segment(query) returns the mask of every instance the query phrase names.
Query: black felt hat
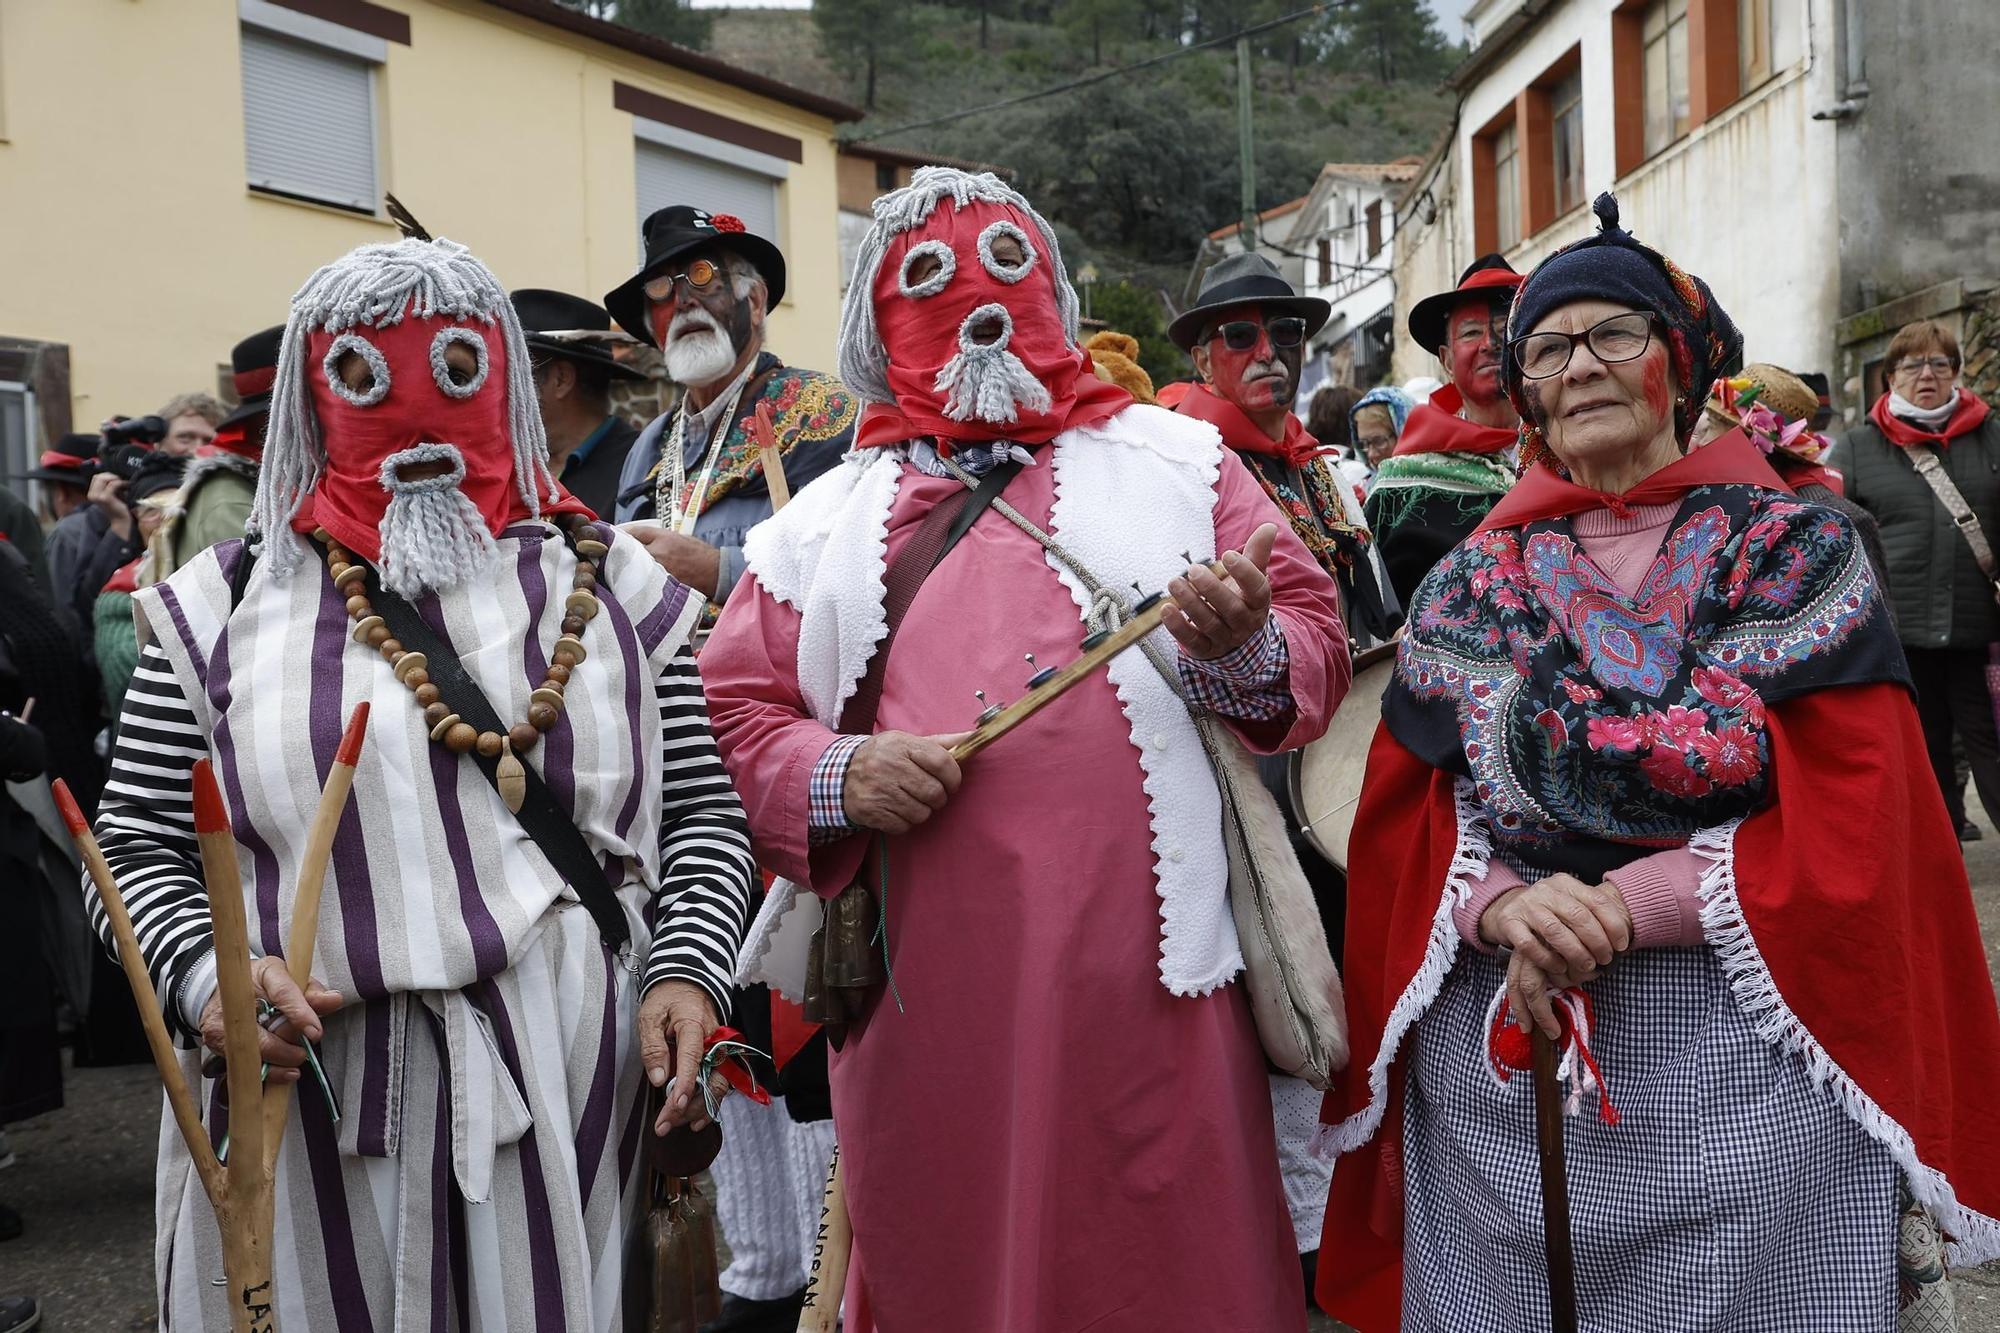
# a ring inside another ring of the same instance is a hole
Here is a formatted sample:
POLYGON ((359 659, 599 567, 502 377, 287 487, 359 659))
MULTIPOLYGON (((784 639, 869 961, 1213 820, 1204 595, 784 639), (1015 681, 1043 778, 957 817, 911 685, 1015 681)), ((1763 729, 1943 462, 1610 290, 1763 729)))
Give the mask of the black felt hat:
POLYGON ((244 423, 268 412, 284 327, 279 325, 258 332, 236 344, 231 353, 233 385, 239 400, 238 406, 219 423, 219 429, 244 423))
POLYGON ((775 307, 784 295, 786 272, 783 255, 773 243, 746 230, 742 221, 734 216, 678 204, 654 212, 644 222, 645 258, 635 275, 606 295, 604 304, 617 323, 641 342, 658 345, 646 319, 648 305, 643 286, 674 259, 701 248, 727 249, 751 261, 764 280, 768 292, 767 307, 775 307))
POLYGON ((625 335, 612 329, 610 317, 604 308, 582 297, 547 289, 520 289, 509 295, 530 348, 537 354, 557 356, 581 364, 607 369, 615 378, 645 380, 645 374, 616 360, 611 351, 612 344, 629 341, 625 335))
POLYGON ((1170 323, 1167 336, 1184 351, 1191 349, 1203 328, 1220 310, 1248 305, 1287 310, 1306 319, 1308 339, 1324 325, 1332 312, 1330 303, 1320 298, 1300 296, 1269 259, 1257 252, 1242 252, 1225 257, 1206 270, 1195 304, 1170 323))
POLYGON ((1483 299, 1498 309, 1505 309, 1524 279, 1499 253, 1488 253, 1475 260, 1462 273, 1457 287, 1450 291, 1434 294, 1415 303, 1408 317, 1407 328, 1418 345, 1436 355, 1447 341, 1447 328, 1451 312, 1464 302, 1483 299))
POLYGON ((96 455, 102 439, 96 434, 72 433, 63 436, 40 456, 38 466, 20 475, 22 479, 87 487, 96 470, 96 455))
POLYGON ((148 454, 140 464, 126 485, 122 498, 129 504, 135 504, 160 492, 178 488, 183 481, 188 460, 183 457, 165 454, 156 450, 148 454))

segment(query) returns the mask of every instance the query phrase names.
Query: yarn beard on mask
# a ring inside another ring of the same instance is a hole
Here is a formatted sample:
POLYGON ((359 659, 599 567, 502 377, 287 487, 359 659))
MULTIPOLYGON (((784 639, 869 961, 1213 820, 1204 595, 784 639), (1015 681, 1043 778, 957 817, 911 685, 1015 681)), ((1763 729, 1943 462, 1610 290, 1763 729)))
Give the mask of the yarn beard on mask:
POLYGON ((386 458, 380 472, 381 484, 391 497, 378 527, 380 550, 379 568, 382 587, 407 598, 455 587, 492 569, 498 548, 477 505, 460 489, 466 471, 462 454, 449 444, 425 443, 386 458), (397 474, 400 468, 447 461, 449 471, 409 480, 397 474))

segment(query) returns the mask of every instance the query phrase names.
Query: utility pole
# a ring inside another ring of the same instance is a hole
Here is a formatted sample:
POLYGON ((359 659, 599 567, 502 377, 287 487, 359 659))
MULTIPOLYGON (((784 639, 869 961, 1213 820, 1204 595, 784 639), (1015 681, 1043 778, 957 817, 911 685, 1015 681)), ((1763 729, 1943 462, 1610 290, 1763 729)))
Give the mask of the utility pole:
POLYGON ((1239 147, 1242 216, 1239 230, 1243 250, 1255 250, 1258 244, 1255 193, 1254 141, 1252 111, 1252 74, 1250 62, 1250 43, 1247 37, 1239 36, 1236 43, 1238 91, 1239 147))

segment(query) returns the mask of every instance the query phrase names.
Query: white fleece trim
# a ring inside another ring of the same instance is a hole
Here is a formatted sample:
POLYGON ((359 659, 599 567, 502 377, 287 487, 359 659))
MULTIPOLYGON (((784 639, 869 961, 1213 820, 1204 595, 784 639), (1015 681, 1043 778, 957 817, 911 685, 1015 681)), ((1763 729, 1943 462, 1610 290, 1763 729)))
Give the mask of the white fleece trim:
MULTIPOLYGON (((1104 422, 1059 434, 1050 448, 1055 494, 1050 526, 1058 541, 1108 584, 1157 589, 1187 566, 1183 550, 1199 559, 1214 558, 1214 490, 1224 447, 1213 426, 1156 407, 1135 405, 1104 422)), ((746 565, 773 597, 800 610, 802 620, 797 665, 802 695, 812 716, 832 728, 887 626, 882 607, 888 517, 899 486, 901 466, 878 450, 862 450, 802 491, 790 505, 751 531, 744 543, 746 565)), ((1204 995, 1235 977, 1243 965, 1228 898, 1228 866, 1216 783, 1187 709, 1140 654, 1126 653, 1108 667, 1145 774, 1162 929, 1160 979, 1173 995, 1204 995)), ((781 879, 768 894, 739 955, 738 981, 763 981, 795 999, 803 992, 803 948, 812 896, 781 879)), ((1081 626, 1091 599, 1074 576, 1048 557, 1078 607, 1081 626)))
POLYGON ((1836 1062, 1784 1000, 1744 916, 1734 872, 1734 841, 1741 819, 1698 831, 1687 845, 1706 862, 1698 889, 1704 935, 1716 954, 1739 1007, 1758 1035, 1783 1053, 1800 1056, 1814 1082, 1824 1088, 1844 1112, 1887 1149, 1908 1182, 1913 1197, 1933 1212, 1947 1237, 1946 1257, 1949 1267, 1972 1267, 2000 1256, 2000 1222, 1962 1205, 1945 1176, 1922 1162, 1910 1134, 1884 1110, 1836 1062))
POLYGON ((1454 801, 1457 831, 1454 850, 1433 919, 1426 954, 1388 1016, 1382 1040, 1368 1072, 1370 1095, 1368 1105, 1338 1124, 1322 1124, 1312 1139, 1312 1151, 1321 1156, 1337 1156, 1358 1150, 1375 1135, 1386 1109, 1389 1071, 1409 1031, 1437 998, 1462 942, 1451 913, 1470 898, 1474 883, 1484 878, 1491 856, 1490 834, 1469 780, 1461 777, 1455 782, 1454 801))
MULTIPOLYGON (((1159 589, 1194 560, 1215 558, 1214 490, 1224 449, 1218 432, 1204 421, 1137 404, 1104 422, 1058 435, 1052 461, 1054 496, 1050 517, 1051 534, 1087 568, 1113 589, 1159 589), (1169 468, 1144 466, 1148 454, 1168 460, 1169 468)), ((1162 937, 1159 976, 1173 995, 1206 995, 1242 971, 1243 961, 1228 898, 1229 864, 1221 830, 1222 808, 1217 783, 1188 710, 1141 652, 1128 652, 1113 659, 1106 670, 1128 721, 1147 793, 1162 937)), ((1070 592, 1082 619, 1087 618, 1093 597, 1074 573, 1046 552, 1045 560, 1070 592)), ((1179 649, 1163 628, 1154 640, 1172 658, 1179 649)))

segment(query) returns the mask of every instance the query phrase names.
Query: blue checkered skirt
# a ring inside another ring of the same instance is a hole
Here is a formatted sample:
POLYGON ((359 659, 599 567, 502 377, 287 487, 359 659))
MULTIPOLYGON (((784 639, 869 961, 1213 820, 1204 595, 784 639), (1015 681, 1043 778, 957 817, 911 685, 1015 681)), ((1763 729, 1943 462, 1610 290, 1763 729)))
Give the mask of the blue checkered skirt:
MULTIPOLYGON (((1566 1155, 1581 1327, 1594 1333, 1656 1333, 1896 1330, 1897 1175, 1890 1155, 1813 1084, 1804 1066, 1758 1038, 1736 1004, 1711 949, 1643 950, 1620 959, 1590 988, 1598 1027, 1592 1047, 1622 1120, 1604 1125, 1587 1097, 1584 1113, 1565 1122, 1566 1155)), ((1524 1074, 1498 1086, 1484 1063, 1486 1005, 1504 981, 1504 960, 1463 948, 1435 1003, 1416 1027, 1405 1102, 1406 1238, 1403 1328, 1420 1333, 1498 1332, 1549 1328, 1531 1078, 1524 1074)))

